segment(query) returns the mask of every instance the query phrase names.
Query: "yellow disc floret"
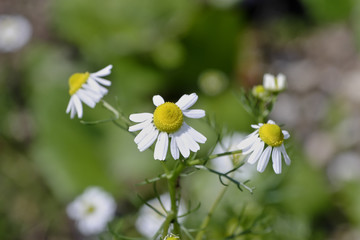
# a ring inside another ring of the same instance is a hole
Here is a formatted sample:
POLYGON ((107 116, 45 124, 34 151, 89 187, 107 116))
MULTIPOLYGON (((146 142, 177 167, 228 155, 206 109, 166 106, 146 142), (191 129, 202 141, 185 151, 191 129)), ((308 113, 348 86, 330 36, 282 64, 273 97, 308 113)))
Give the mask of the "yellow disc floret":
POLYGON ((92 205, 91 205, 87 206, 87 208, 85 209, 85 213, 86 215, 90 215, 94 213, 96 209, 96 207, 92 205))
POLYGON ((72 75, 69 79, 69 94, 72 95, 76 93, 87 80, 90 74, 87 72, 85 73, 76 73, 72 75))
POLYGON ((153 116, 154 123, 157 129, 163 132, 172 133, 176 131, 182 126, 183 120, 183 114, 181 110, 176 104, 169 102, 164 102, 166 103, 160 105, 155 109, 154 114, 154 118, 153 116))
POLYGON ((259 130, 259 135, 262 140, 268 145, 273 147, 277 147, 281 145, 283 143, 284 137, 283 133, 282 133, 281 129, 278 125, 274 124, 265 124, 261 126, 259 130))

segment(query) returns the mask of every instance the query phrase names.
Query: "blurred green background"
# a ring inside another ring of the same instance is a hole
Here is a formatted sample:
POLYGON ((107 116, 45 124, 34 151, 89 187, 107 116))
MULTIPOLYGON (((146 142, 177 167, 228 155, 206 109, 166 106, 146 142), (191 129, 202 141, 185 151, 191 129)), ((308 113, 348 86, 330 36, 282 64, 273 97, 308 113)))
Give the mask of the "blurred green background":
MULTIPOLYGON (((159 162, 153 160, 151 151, 139 153, 132 136, 109 123, 88 126, 64 113, 68 102, 68 77, 75 72, 93 72, 113 63, 113 72, 107 78, 113 82, 105 99, 128 115, 135 112, 153 111, 152 96, 160 93, 167 101, 175 101, 185 93, 195 92, 200 96, 195 108, 205 109, 208 117, 227 130, 249 133, 254 119, 244 111, 236 95, 242 86, 247 89, 262 82, 263 73, 284 73, 288 78, 288 90, 280 95, 271 117, 291 133, 288 151, 293 165, 284 168, 283 174, 276 176, 269 167, 263 174, 255 173, 250 184, 256 188, 253 195, 231 186, 212 221, 208 239, 220 239, 235 227, 248 228, 258 217, 262 219, 252 234, 241 236, 235 239, 316 239, 337 240, 360 239, 360 147, 360 100, 359 96, 360 78, 358 47, 360 42, 360 2, 355 0, 101 0, 0 0, 0 14, 19 14, 29 19, 33 29, 32 38, 27 45, 17 51, 0 54, 0 239, 52 239, 86 239, 79 234, 65 212, 65 206, 88 186, 95 185, 101 186, 114 195, 118 204, 119 231, 125 235, 140 236, 133 226, 137 209, 141 204, 135 193, 140 193, 146 200, 153 197, 152 186, 136 186, 142 180, 156 176, 161 170, 159 162), (131 219, 125 223, 120 220, 131 219)), ((208 173, 199 172, 183 180, 184 196, 202 202, 199 213, 189 217, 185 225, 196 229, 212 201, 221 186, 217 177, 208 173)), ((199 154, 206 154, 216 142, 216 131, 205 121, 193 121, 194 127, 209 138, 199 154)), ((99 105, 94 110, 84 106, 84 121, 92 121, 108 118, 112 115, 99 105)), ((160 191, 167 190, 159 186, 160 191)))

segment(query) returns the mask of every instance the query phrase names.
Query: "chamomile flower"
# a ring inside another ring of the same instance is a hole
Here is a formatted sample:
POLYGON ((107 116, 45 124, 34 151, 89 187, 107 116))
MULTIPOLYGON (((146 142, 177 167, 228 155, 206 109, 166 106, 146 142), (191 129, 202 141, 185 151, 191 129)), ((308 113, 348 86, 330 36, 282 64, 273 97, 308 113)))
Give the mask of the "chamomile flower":
POLYGON ((89 235, 98 234, 105 230, 108 224, 114 217, 116 209, 116 204, 114 198, 108 193, 98 187, 90 187, 85 190, 83 194, 79 196, 72 202, 68 205, 66 210, 69 217, 75 221, 77 227, 81 234, 85 235, 89 235))
POLYGON ((263 81, 263 86, 265 89, 266 90, 272 92, 279 92, 285 90, 286 86, 286 77, 285 75, 280 73, 276 77, 273 75, 266 73, 268 74, 264 74, 263 81))
POLYGON ((83 112, 82 102, 89 106, 89 107, 94 108, 97 103, 107 94, 108 90, 104 86, 111 86, 111 81, 101 78, 108 75, 111 73, 112 65, 108 65, 108 66, 94 73, 76 73, 72 75, 69 79, 69 88, 70 100, 65 113, 70 113, 70 117, 73 118, 77 114, 78 118, 82 118, 83 112))
POLYGON ((153 97, 153 102, 156 107, 155 111, 152 113, 139 113, 130 115, 129 119, 137 124, 129 127, 129 132, 141 131, 135 138, 134 140, 141 152, 149 148, 157 139, 154 152, 154 159, 161 160, 165 160, 169 145, 169 138, 171 138, 170 147, 171 154, 174 159, 178 159, 180 154, 186 158, 190 156, 190 151, 197 152, 200 148, 199 143, 205 143, 207 138, 184 122, 184 117, 193 118, 201 118, 205 116, 205 111, 200 109, 188 109, 196 103, 198 96, 194 93, 189 95, 185 94, 175 103, 169 102, 165 102, 161 96, 157 95, 153 97))
MULTIPOLYGON (((161 204, 158 199, 159 198, 155 198, 150 200, 145 204, 139 209, 139 214, 135 224, 136 228, 140 234, 150 239, 152 239, 158 231, 164 222, 166 213, 165 210, 169 211, 171 207, 171 201, 169 193, 164 194, 160 195, 161 204), (149 205, 153 207, 153 209, 148 206, 149 205), (154 211, 154 210, 155 208, 158 212, 154 211)), ((178 216, 183 216, 186 212, 186 208, 181 199, 180 201, 178 213, 178 216)), ((185 216, 178 219, 180 223, 184 222, 185 216)))
POLYGON ((286 164, 290 165, 291 161, 285 149, 283 142, 284 140, 289 138, 290 136, 288 132, 281 129, 274 121, 270 120, 265 124, 261 123, 257 125, 252 125, 252 128, 256 129, 254 132, 247 136, 244 140, 239 143, 238 148, 242 150, 244 155, 251 154, 247 161, 251 164, 258 162, 257 169, 260 173, 264 171, 268 163, 271 155, 273 165, 273 169, 276 174, 280 174, 282 170, 282 157, 283 155, 286 164))

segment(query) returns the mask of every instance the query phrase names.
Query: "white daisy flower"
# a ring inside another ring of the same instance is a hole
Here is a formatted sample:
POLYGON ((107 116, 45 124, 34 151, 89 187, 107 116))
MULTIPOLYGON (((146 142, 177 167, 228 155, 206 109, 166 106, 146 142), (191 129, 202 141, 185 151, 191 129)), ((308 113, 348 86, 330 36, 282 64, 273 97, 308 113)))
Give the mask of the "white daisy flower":
POLYGON ((156 107, 154 113, 139 113, 130 115, 130 120, 139 123, 128 128, 130 132, 141 131, 135 138, 134 140, 141 152, 150 147, 155 141, 157 139, 154 152, 154 159, 165 160, 167 153, 169 142, 169 137, 171 138, 170 149, 172 155, 174 159, 179 159, 179 152, 186 158, 190 156, 190 151, 197 152, 200 148, 199 143, 205 143, 207 139, 200 133, 188 125, 184 121, 184 116, 190 118, 201 118, 205 116, 205 111, 200 109, 188 109, 196 103, 198 96, 194 93, 189 95, 185 94, 175 103, 169 102, 165 102, 161 96, 157 95, 153 97, 153 102, 156 107))
MULTIPOLYGON (((139 210, 139 214, 135 224, 136 228, 140 234, 150 239, 152 239, 162 225, 165 220, 164 216, 160 215, 148 206, 144 204, 139 210)), ((164 211, 163 206, 167 210, 165 211, 169 211, 171 207, 171 200, 169 194, 165 193, 160 196, 161 204, 162 202, 163 208, 158 199, 156 198, 149 200, 147 203, 153 207, 161 213, 161 214, 166 215, 166 212, 164 211)), ((180 204, 178 212, 178 216, 184 215, 186 212, 186 207, 180 199, 180 204)), ((178 222, 182 223, 185 219, 185 217, 181 217, 178 222)))
POLYGON ((98 234, 105 230, 108 223, 114 218, 116 209, 116 203, 113 197, 108 193, 98 187, 90 187, 85 190, 83 194, 79 196, 72 202, 68 205, 66 210, 69 217, 75 221, 77 227, 81 234, 85 235, 89 235, 98 234))
POLYGON ((251 164, 258 162, 257 169, 260 173, 264 171, 269 161, 271 155, 273 164, 273 168, 276 174, 280 174, 282 170, 282 157, 283 155, 286 164, 290 165, 291 161, 286 151, 283 143, 284 139, 288 139, 290 135, 287 131, 283 130, 273 121, 269 120, 266 124, 250 125, 256 130, 245 138, 237 147, 242 150, 244 155, 251 154, 247 161, 251 164), (265 148, 266 144, 268 146, 265 148))
POLYGON ((25 17, 18 15, 0 15, 0 51, 5 52, 12 52, 16 51, 21 48, 30 40, 32 32, 32 27, 29 21, 25 17))
POLYGON ((265 89, 265 90, 273 92, 279 92, 285 90, 286 86, 286 77, 285 75, 280 73, 276 77, 273 75, 266 73, 263 78, 263 85, 265 89))
POLYGON ((89 107, 94 108, 97 103, 107 94, 108 90, 103 86, 111 86, 111 81, 101 78, 108 75, 111 73, 112 65, 108 65, 108 66, 97 72, 93 73, 76 73, 72 75, 69 79, 69 88, 70 100, 65 113, 70 113, 71 118, 74 118, 75 114, 77 114, 78 118, 82 118, 83 112, 82 102, 89 106, 89 107))

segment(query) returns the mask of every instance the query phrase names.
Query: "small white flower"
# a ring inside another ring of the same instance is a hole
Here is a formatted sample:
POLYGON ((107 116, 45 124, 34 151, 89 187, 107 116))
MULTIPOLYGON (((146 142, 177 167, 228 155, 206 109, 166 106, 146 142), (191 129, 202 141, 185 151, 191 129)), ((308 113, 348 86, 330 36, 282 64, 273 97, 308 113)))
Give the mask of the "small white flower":
POLYGON ((82 102, 89 106, 89 107, 94 108, 97 103, 107 94, 108 90, 103 86, 111 86, 111 81, 101 78, 108 75, 111 73, 112 65, 108 65, 108 66, 97 72, 93 73, 76 73, 72 75, 69 79, 69 88, 70 100, 65 113, 70 113, 71 118, 74 118, 75 114, 77 114, 78 118, 82 118, 83 112, 82 102))
MULTIPOLYGON (((146 237, 150 239, 154 237, 154 236, 162 225, 165 219, 164 217, 160 215, 148 206, 144 204, 140 209, 138 218, 137 218, 135 226, 139 233, 146 237)), ((170 197, 168 193, 160 195, 160 199, 166 211, 169 211, 171 207, 171 201, 170 197)), ((155 198, 148 201, 147 203, 153 207, 161 213, 166 216, 166 213, 162 207, 158 199, 155 198)), ((178 212, 178 217, 186 213, 186 209, 181 200, 178 212)), ((185 220, 185 216, 181 218, 179 218, 179 222, 183 222, 185 220)))
POLYGON ((263 81, 263 85, 265 89, 265 90, 273 92, 279 92, 285 90, 286 86, 286 77, 285 75, 280 73, 276 77, 273 75, 266 73, 268 74, 264 74, 263 81))
POLYGON ((25 17, 18 15, 0 15, 0 51, 5 52, 13 52, 19 49, 25 45, 30 39, 32 32, 32 27, 29 21, 25 17))
POLYGON ((139 123, 128 128, 130 132, 141 131, 135 138, 134 140, 141 152, 150 147, 155 141, 157 139, 154 152, 154 159, 165 160, 167 154, 169 142, 169 137, 171 138, 170 149, 172 155, 174 159, 179 159, 179 152, 186 158, 190 156, 190 151, 197 152, 200 148, 199 143, 205 143, 206 139, 207 138, 184 122, 184 116, 190 118, 201 118, 205 116, 205 111, 200 109, 188 109, 196 103, 198 96, 194 93, 189 95, 185 94, 175 103, 169 102, 165 102, 161 96, 157 95, 153 97, 153 102, 156 107, 154 113, 139 113, 130 115, 130 120, 139 123))
POLYGON ((105 230, 108 224, 114 217, 116 209, 116 204, 114 198, 108 193, 98 187, 90 187, 85 190, 83 194, 79 196, 72 202, 68 205, 66 210, 69 217, 74 220, 79 231, 84 235, 89 235, 98 234, 105 230))
POLYGON ((258 162, 257 169, 259 172, 263 172, 267 165, 271 155, 272 157, 273 167, 275 174, 280 174, 282 170, 282 157, 283 155, 286 164, 290 165, 291 161, 286 151, 283 143, 284 139, 288 139, 290 136, 286 130, 282 130, 274 121, 270 120, 265 124, 261 123, 257 125, 252 125, 252 128, 257 129, 245 138, 237 147, 242 150, 244 155, 251 154, 247 161, 251 164, 258 162), (267 146, 265 149, 265 144, 267 146))
MULTIPOLYGON (((211 163, 216 171, 224 173, 228 172, 232 170, 240 164, 244 158, 243 154, 240 153, 226 156, 217 157, 211 160, 211 163)), ((217 144, 214 149, 213 154, 221 153, 229 151, 233 151, 238 150, 238 145, 245 137, 245 135, 237 132, 233 133, 233 134, 225 136, 222 141, 217 144)), ((247 180, 251 178, 253 174, 254 170, 252 165, 245 163, 241 168, 237 169, 234 173, 234 178, 240 180, 247 180)))

